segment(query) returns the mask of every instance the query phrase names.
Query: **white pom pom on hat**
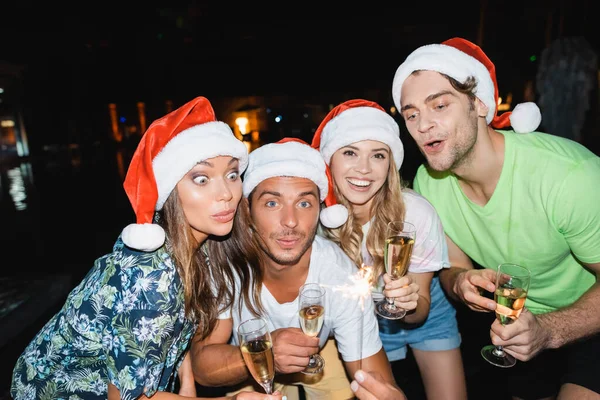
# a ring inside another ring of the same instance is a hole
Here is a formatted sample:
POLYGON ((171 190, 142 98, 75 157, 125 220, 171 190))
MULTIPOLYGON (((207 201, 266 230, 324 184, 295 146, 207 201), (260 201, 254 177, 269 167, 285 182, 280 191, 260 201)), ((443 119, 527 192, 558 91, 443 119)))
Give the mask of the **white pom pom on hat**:
POLYGON ((230 127, 223 122, 217 121, 211 104, 205 97, 199 96, 177 109, 153 122, 145 132, 132 157, 124 183, 124 188, 136 215, 136 223, 126 226, 121 233, 121 237, 126 246, 143 251, 153 251, 161 247, 165 240, 165 231, 158 225, 153 223, 154 212, 161 210, 165 202, 181 178, 199 162, 219 156, 230 156, 239 159, 240 173, 244 171, 248 163, 248 154, 246 146, 235 137, 230 127))
POLYGON ((336 151, 343 147, 360 141, 367 140, 379 141, 387 145, 392 153, 396 168, 399 170, 403 162, 404 150, 400 135, 398 123, 376 102, 363 99, 351 99, 336 106, 327 114, 315 132, 311 146, 319 151, 326 163, 329 180, 331 184, 328 197, 324 200, 327 207, 321 212, 320 221, 326 228, 337 228, 346 222, 348 218, 348 209, 344 206, 337 203, 333 187, 333 180, 330 173, 329 166, 331 158, 336 151))
POLYGON ((479 46, 463 38, 452 38, 440 44, 431 44, 420 47, 411 53, 396 71, 392 85, 392 98, 397 109, 401 110, 401 92, 404 81, 415 71, 422 70, 435 71, 446 75, 460 82, 464 82, 469 77, 474 77, 477 83, 475 94, 488 108, 487 123, 494 128, 503 128, 511 126, 516 133, 528 133, 536 130, 541 122, 541 113, 536 103, 525 103, 517 105, 512 112, 505 112, 501 115, 497 115, 498 93, 495 66, 479 46))
POLYGON ((522 133, 533 132, 539 127, 542 117, 539 107, 534 102, 525 102, 517 105, 513 110, 510 116, 511 125, 516 133, 522 133))
POLYGON ((263 145, 250 153, 248 167, 243 178, 243 195, 248 198, 253 190, 263 181, 270 178, 284 176, 305 178, 313 181, 319 189, 320 202, 325 201, 327 207, 320 212, 320 218, 326 227, 339 227, 348 219, 348 211, 344 206, 328 207, 327 199, 332 195, 333 190, 328 167, 319 152, 301 139, 287 137, 275 143, 263 145))

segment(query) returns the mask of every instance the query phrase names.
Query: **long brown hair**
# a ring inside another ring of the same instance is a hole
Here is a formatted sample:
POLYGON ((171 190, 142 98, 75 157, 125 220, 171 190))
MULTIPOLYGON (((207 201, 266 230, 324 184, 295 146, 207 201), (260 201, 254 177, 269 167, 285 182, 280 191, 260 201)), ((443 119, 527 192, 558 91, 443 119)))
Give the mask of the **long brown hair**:
POLYGON ((166 233, 170 254, 174 261, 182 281, 184 293, 186 315, 199 323, 198 331, 201 332, 201 339, 206 338, 215 327, 219 314, 232 306, 234 296, 240 293, 252 312, 257 316, 262 309, 256 279, 251 278, 257 274, 261 274, 258 252, 249 234, 249 223, 250 219, 246 199, 242 198, 236 212, 231 233, 225 237, 209 237, 203 244, 199 245, 184 214, 176 187, 165 203, 159 215, 158 223, 162 226, 166 233), (238 276, 242 288, 236 288, 234 275, 238 276))
MULTIPOLYGON (((373 259, 373 275, 376 280, 385 271, 384 260, 385 231, 388 223, 394 220, 403 220, 405 213, 405 206, 401 190, 407 185, 401 181, 399 172, 395 167, 395 163, 390 152, 388 174, 384 183, 373 199, 370 209, 369 215, 372 221, 366 241, 367 249, 373 259)), ((363 238, 362 225, 355 219, 352 205, 337 188, 334 181, 334 190, 338 203, 342 204, 348 208, 349 214, 347 222, 340 227, 333 229, 322 227, 325 235, 338 244, 347 255, 360 267, 364 263, 361 250, 363 238)))

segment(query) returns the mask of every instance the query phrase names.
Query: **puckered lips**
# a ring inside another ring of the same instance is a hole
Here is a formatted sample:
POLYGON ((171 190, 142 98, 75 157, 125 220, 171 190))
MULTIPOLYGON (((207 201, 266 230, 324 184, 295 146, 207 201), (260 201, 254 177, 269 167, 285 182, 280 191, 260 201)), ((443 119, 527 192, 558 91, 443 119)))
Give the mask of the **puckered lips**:
POLYGON ((235 209, 227 209, 215 214, 211 215, 212 218, 218 222, 225 223, 229 222, 234 218, 235 214, 235 209))
POLYGON ((290 249, 295 247, 297 243, 301 240, 301 236, 282 236, 284 237, 280 237, 276 238, 276 241, 281 248, 284 249, 290 249))

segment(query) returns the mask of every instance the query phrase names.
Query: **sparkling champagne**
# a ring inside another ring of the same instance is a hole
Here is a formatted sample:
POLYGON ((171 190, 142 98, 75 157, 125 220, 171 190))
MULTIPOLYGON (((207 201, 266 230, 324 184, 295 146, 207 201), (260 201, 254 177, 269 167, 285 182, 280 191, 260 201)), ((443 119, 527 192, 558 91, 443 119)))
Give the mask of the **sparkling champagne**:
POLYGON ((311 305, 302 308, 299 312, 300 318, 301 327, 303 331, 306 335, 314 337, 317 336, 321 329, 323 324, 324 314, 324 307, 320 305, 311 305))
POLYGON ((393 236, 386 239, 384 254, 385 265, 388 273, 390 274, 393 279, 398 279, 404 276, 408 269, 414 244, 414 238, 403 236, 393 236))
POLYGON ((275 374, 274 359, 271 342, 266 340, 261 339, 259 340, 250 341, 241 345, 241 349, 244 360, 252 376, 259 384, 263 385, 270 384, 273 379, 275 374))
POLYGON ((496 318, 504 325, 512 324, 519 316, 524 306, 527 294, 526 290, 522 288, 514 288, 509 285, 504 285, 495 290, 495 301, 497 302, 496 313, 496 318))

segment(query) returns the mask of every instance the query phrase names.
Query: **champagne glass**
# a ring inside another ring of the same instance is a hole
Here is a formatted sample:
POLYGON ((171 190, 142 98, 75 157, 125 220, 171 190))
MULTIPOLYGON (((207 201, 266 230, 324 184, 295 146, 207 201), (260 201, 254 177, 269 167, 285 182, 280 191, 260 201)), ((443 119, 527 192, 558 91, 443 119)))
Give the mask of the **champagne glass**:
MULTIPOLYGON (((530 273, 528 269, 522 266, 510 263, 503 263, 498 266, 496 278, 496 286, 494 297, 497 304, 496 309, 496 317, 502 325, 507 325, 513 323, 519 316, 525 303, 530 282, 530 273)), ((517 363, 515 358, 503 350, 502 346, 487 345, 481 349, 481 354, 485 360, 496 366, 506 368, 514 366, 517 363)))
POLYGON ((253 318, 242 322, 238 328, 238 334, 240 347, 246 366, 253 377, 264 389, 267 394, 272 394, 273 390, 273 383, 275 372, 274 359, 271 336, 266 321, 261 318, 253 318))
MULTIPOLYGON (((312 337, 316 337, 319 333, 322 327, 324 319, 325 289, 316 283, 307 283, 300 287, 299 294, 299 316, 301 328, 305 334, 312 337)), ((301 371, 305 374, 317 374, 321 372, 324 366, 324 359, 318 354, 310 355, 309 363, 305 369, 301 371)))
MULTIPOLYGON (((393 280, 399 279, 405 275, 408 270, 415 241, 416 229, 414 225, 405 221, 392 221, 387 224, 385 247, 384 252, 384 261, 387 272, 393 280)), ((398 307, 394 304, 394 298, 386 298, 375 305, 375 310, 378 315, 389 320, 397 320, 403 318, 406 314, 406 310, 398 307)))

